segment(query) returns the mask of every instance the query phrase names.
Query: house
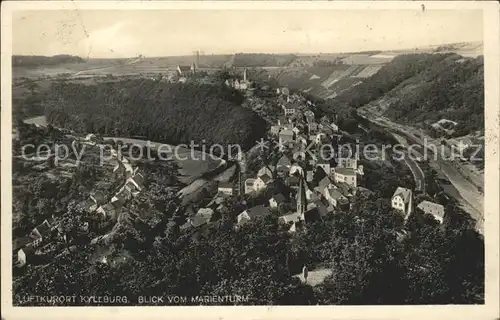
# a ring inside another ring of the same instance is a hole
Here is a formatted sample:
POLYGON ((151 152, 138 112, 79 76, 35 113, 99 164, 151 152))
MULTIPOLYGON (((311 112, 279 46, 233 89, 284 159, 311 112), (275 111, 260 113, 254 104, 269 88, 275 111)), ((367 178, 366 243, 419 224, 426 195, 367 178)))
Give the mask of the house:
POLYGON ((208 208, 200 208, 194 216, 188 218, 186 224, 180 227, 183 229, 190 227, 192 227, 196 228, 209 223, 211 219, 214 212, 212 209, 208 208))
POLYGON ((268 175, 270 177, 272 177, 273 176, 274 166, 265 166, 258 170, 257 176, 268 175))
POLYGON ((353 157, 343 158, 345 157, 340 157, 337 159, 338 163, 337 167, 342 168, 349 168, 356 169, 358 168, 357 159, 358 158, 353 157))
POLYGON ((331 129, 335 132, 338 132, 339 130, 339 128, 333 121, 330 125, 331 129))
POLYGON ((304 175, 303 170, 303 169, 299 164, 295 163, 294 163, 290 168, 289 174, 292 175, 296 174, 296 173, 302 176, 304 175))
POLYGON ((190 75, 194 74, 196 71, 196 67, 194 63, 190 65, 192 66, 182 66, 178 65, 176 70, 179 77, 184 76, 184 77, 190 75))
POLYGON ((323 160, 319 160, 316 165, 318 167, 322 168, 324 170, 325 174, 329 175, 331 173, 331 169, 330 162, 328 161, 323 160))
POLYGON ((290 213, 279 217, 279 221, 284 224, 289 224, 291 223, 290 229, 288 231, 291 233, 298 231, 299 229, 303 227, 304 221, 300 218, 302 218, 300 213, 294 212, 295 213, 290 213))
POLYGON ((289 103, 291 104, 286 104, 282 106, 282 107, 284 111, 284 115, 286 116, 290 116, 295 114, 300 108, 300 107, 298 104, 294 103, 289 103))
POLYGON ((315 122, 311 122, 309 123, 308 124, 308 130, 309 134, 313 134, 317 133, 318 129, 318 124, 315 122))
POLYGON ((125 204, 125 202, 131 199, 132 197, 132 192, 129 187, 126 186, 128 185, 124 185, 120 190, 111 200, 111 204, 115 206, 116 208, 120 207, 125 204))
POLYGON ((323 195, 325 191, 325 189, 331 186, 333 184, 328 176, 326 176, 321 180, 319 181, 318 185, 315 189, 318 193, 323 195))
POLYGON ((425 200, 424 199, 417 207, 424 212, 431 215, 438 221, 442 224, 444 219, 445 211, 444 207, 443 205, 432 202, 425 200))
POLYGON ((104 204, 106 200, 105 201, 105 197, 103 193, 99 191, 97 191, 90 195, 90 198, 94 204, 98 206, 104 204))
POLYGON ((270 127, 270 132, 275 135, 278 135, 281 129, 281 126, 279 125, 274 125, 270 127))
POLYGON ((115 222, 118 218, 118 213, 116 210, 115 206, 114 206, 110 203, 107 204, 99 207, 96 211, 100 216, 99 216, 101 221, 110 220, 115 220, 115 222))
POLYGON ((31 231, 30 236, 30 237, 33 241, 31 242, 31 246, 36 248, 49 239, 50 239, 51 233, 51 227, 48 221, 44 220, 41 224, 37 226, 31 231))
POLYGON ((272 182, 272 178, 266 174, 265 174, 261 176, 260 176, 256 179, 255 180, 253 186, 254 191, 258 192, 266 188, 269 183, 272 182))
POLYGON ((312 182, 314 177, 314 172, 312 170, 308 170, 306 173, 306 181, 308 182, 312 182))
POLYGON ((293 189, 297 189, 299 186, 300 181, 301 179, 295 175, 294 175, 287 177, 285 180, 285 184, 289 187, 293 189))
POLYGON ((308 110, 304 112, 304 116, 305 116, 307 122, 310 123, 314 122, 315 118, 315 113, 310 110, 308 110))
POLYGON ((304 146, 307 146, 308 142, 308 137, 302 134, 299 134, 296 139, 296 140, 304 146))
POLYGON ((254 188, 254 184, 256 180, 257 179, 250 178, 245 180, 245 194, 247 194, 255 190, 254 188))
POLYGON ((328 202, 330 204, 334 207, 345 207, 348 203, 348 199, 342 194, 338 188, 331 187, 329 188, 325 188, 324 194, 325 198, 328 202))
POLYGON ((285 129, 279 132, 279 139, 281 143, 293 142, 294 140, 295 134, 293 130, 287 129, 285 129))
POLYGON ((237 225, 241 225, 249 221, 255 220, 257 218, 265 216, 269 214, 270 214, 270 212, 268 208, 263 206, 264 205, 260 205, 253 207, 244 211, 237 216, 237 225))
POLYGON ((278 193, 280 194, 273 195, 269 201, 270 207, 273 208, 278 208, 283 202, 284 204, 286 200, 282 193, 278 193))
POLYGON ((313 202, 315 205, 317 209, 319 214, 321 217, 325 217, 328 213, 329 212, 327 207, 324 202, 320 199, 318 199, 313 202))
POLYGON ((351 187, 356 188, 357 186, 357 172, 355 169, 349 168, 335 168, 334 173, 334 178, 335 182, 344 182, 351 186, 351 187))
POLYGON ((228 182, 220 182, 218 185, 218 192, 227 195, 232 196, 233 194, 233 189, 234 187, 232 183, 228 182))
POLYGON ((130 178, 134 174, 134 170, 133 168, 128 161, 124 157, 123 161, 118 161, 117 165, 114 167, 113 172, 117 174, 125 176, 126 179, 130 178))
POLYGON ((280 116, 278 119, 278 124, 279 126, 283 126, 289 123, 289 120, 284 116, 280 116))
MULTIPOLYGON (((131 197, 136 197, 140 192, 133 183, 128 180, 127 180, 124 186, 124 189, 126 189, 126 194, 130 194, 131 197)), ((116 201, 116 198, 112 198, 112 201, 116 201)), ((120 204, 123 205, 123 204, 124 203, 120 204)))
POLYGON ((134 174, 131 180, 131 181, 136 187, 139 191, 143 189, 145 181, 145 178, 143 174, 138 172, 137 171, 137 167, 134 171, 134 174))
POLYGON ((290 169, 291 165, 292 165, 290 159, 285 155, 283 155, 278 161, 276 165, 276 167, 277 169, 284 168, 290 169))
POLYGON ((393 195, 391 199, 391 204, 392 208, 393 208, 400 211, 404 214, 405 220, 406 220, 413 210, 413 199, 412 190, 406 188, 400 187, 398 187, 393 195))
POLYGON ((17 258, 15 261, 15 266, 20 268, 21 267, 25 266, 27 262, 26 256, 26 252, 22 249, 19 249, 17 252, 17 258))

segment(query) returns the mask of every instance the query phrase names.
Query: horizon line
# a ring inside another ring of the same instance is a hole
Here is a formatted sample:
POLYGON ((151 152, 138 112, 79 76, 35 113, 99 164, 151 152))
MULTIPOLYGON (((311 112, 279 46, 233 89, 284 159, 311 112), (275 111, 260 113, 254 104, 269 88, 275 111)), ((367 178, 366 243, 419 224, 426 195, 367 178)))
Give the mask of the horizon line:
MULTIPOLYGON (((359 54, 376 51, 380 53, 397 53, 401 51, 413 51, 432 48, 436 46, 451 45, 465 44, 484 45, 484 41, 480 40, 476 41, 471 41, 455 42, 431 44, 420 47, 380 50, 382 49, 373 49, 357 51, 331 52, 308 52, 304 53, 292 52, 284 52, 280 53, 276 52, 243 52, 221 53, 205 53, 199 55, 201 56, 220 56, 240 54, 257 54, 280 55, 293 55, 300 56, 323 55, 359 54)), ((100 59, 105 60, 115 60, 139 58, 140 53, 135 56, 110 58, 106 57, 82 57, 82 56, 69 53, 61 53, 53 55, 35 54, 16 54, 12 53, 11 57, 19 56, 32 57, 36 56, 41 57, 53 57, 63 55, 78 57, 84 60, 100 59)), ((189 57, 193 56, 195 51, 190 54, 154 56, 143 56, 143 58, 150 58, 148 59, 157 58, 184 57, 189 57)), ((203 52, 203 49, 198 51, 203 52)))

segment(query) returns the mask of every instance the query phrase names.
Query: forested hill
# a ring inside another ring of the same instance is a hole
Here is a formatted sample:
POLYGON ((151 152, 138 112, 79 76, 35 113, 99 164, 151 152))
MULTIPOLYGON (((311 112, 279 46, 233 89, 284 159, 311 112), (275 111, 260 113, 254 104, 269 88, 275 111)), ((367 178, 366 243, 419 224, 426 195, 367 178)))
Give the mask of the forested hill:
POLYGON ((358 85, 343 92, 329 103, 337 108, 356 108, 370 104, 377 107, 380 112, 395 121, 411 125, 434 122, 443 118, 455 121, 460 124, 457 135, 464 135, 484 128, 484 118, 483 114, 484 100, 484 68, 483 57, 474 58, 465 58, 456 54, 412 54, 398 56, 391 62, 383 67, 375 74, 358 85))
POLYGON ((12 58, 12 66, 18 66, 23 67, 21 66, 31 67, 42 66, 55 65, 63 63, 81 63, 85 61, 81 58, 76 56, 68 55, 43 56, 30 56, 14 55, 12 58))
POLYGON ((92 132, 108 135, 128 137, 133 136, 143 136, 150 140, 174 144, 185 143, 189 144, 191 140, 200 143, 204 140, 206 145, 221 144, 225 147, 228 144, 239 144, 244 148, 249 147, 265 133, 265 121, 251 110, 240 106, 244 99, 239 92, 223 87, 207 85, 181 84, 171 84, 150 80, 123 80, 123 81, 103 83, 89 86, 69 83, 55 83, 47 94, 45 114, 53 125, 72 129, 78 132, 92 132))

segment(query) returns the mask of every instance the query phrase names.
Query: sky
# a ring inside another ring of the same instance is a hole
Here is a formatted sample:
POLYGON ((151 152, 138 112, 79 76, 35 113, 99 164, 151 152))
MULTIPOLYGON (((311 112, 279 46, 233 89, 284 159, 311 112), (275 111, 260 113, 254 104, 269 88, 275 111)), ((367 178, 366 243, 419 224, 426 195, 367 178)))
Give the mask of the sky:
POLYGON ((93 58, 115 58, 132 57, 141 54, 147 57, 177 55, 191 55, 194 50, 200 50, 207 54, 229 54, 237 52, 278 53, 332 53, 377 50, 406 49, 453 42, 482 41, 483 35, 482 11, 462 10, 404 10, 325 10, 291 11, 195 10, 65 10, 41 10, 37 11, 16 11, 13 15, 13 54, 26 55, 46 55, 69 54, 93 58))

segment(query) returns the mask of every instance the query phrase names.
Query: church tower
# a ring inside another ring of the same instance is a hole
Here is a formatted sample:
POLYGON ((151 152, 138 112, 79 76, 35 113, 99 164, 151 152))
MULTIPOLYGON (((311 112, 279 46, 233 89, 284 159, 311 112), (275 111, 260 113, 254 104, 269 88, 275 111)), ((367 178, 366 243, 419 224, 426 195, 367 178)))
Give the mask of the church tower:
POLYGON ((302 220, 303 219, 304 221, 304 215, 306 211, 307 204, 305 185, 304 187, 303 177, 300 177, 298 193, 297 194, 297 206, 296 210, 300 215, 302 220))
POLYGON ((243 81, 246 82, 247 82, 247 70, 248 69, 244 68, 243 77, 243 81))

